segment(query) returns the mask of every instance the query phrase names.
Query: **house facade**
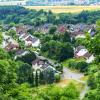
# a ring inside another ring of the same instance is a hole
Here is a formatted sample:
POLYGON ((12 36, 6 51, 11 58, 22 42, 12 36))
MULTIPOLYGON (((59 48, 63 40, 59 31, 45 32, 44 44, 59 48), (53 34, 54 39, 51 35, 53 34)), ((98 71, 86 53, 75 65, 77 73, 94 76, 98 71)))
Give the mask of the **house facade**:
POLYGON ((86 59, 87 64, 88 63, 92 63, 93 62, 95 58, 93 54, 89 53, 89 51, 83 46, 79 46, 75 48, 77 49, 74 50, 74 57, 77 58, 82 58, 86 59))

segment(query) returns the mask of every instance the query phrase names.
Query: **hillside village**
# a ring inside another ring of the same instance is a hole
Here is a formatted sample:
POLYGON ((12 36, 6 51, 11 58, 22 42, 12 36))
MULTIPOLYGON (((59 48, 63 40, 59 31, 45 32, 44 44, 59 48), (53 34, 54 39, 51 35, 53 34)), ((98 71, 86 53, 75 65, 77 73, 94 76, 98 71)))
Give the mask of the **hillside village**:
POLYGON ((99 18, 100 14, 100 11, 93 11, 91 12, 87 11, 83 11, 78 14, 63 13, 59 14, 55 14, 50 11, 47 12, 43 10, 38 11, 34 10, 30 10, 23 7, 17 6, 4 6, 0 8, 0 15, 1 13, 0 20, 0 89, 0 100, 15 100, 13 99, 20 100, 99 100, 100 96, 99 94, 100 80, 99 82, 100 76, 100 40, 99 42, 100 36, 100 22, 99 18))
MULTIPOLYGON (((7 52, 11 52, 14 51, 15 53, 14 58, 12 59, 17 59, 17 57, 22 57, 31 52, 26 48, 36 48, 33 52, 35 53, 36 57, 36 59, 31 62, 32 67, 34 70, 34 72, 41 70, 41 71, 46 74, 44 75, 46 79, 51 78, 48 76, 46 77, 47 73, 49 76, 48 71, 49 70, 51 70, 52 75, 53 78, 56 73, 56 75, 61 75, 62 72, 63 74, 62 70, 57 70, 55 62, 52 61, 45 57, 41 56, 40 57, 41 40, 37 37, 32 35, 27 31, 30 30, 35 30, 36 34, 38 32, 42 32, 44 34, 48 34, 49 30, 51 29, 53 25, 49 24, 45 24, 41 26, 36 27, 28 25, 26 25, 22 24, 24 25, 19 25, 10 27, 9 25, 3 25, 3 30, 8 30, 6 31, 4 31, 2 35, 3 37, 3 41, 1 47, 5 49, 7 52), (10 35, 6 32, 8 31, 9 32, 15 33, 16 34, 12 34, 16 36, 16 38, 12 38, 15 37, 10 35), (20 47, 20 43, 22 42, 24 44, 21 45, 24 45, 24 48, 20 47), (20 41, 22 41, 21 42, 17 42, 20 41)), ((57 28, 56 33, 59 34, 63 33, 67 31, 70 33, 71 38, 76 38, 74 39, 82 38, 86 38, 85 31, 87 31, 90 35, 92 39, 95 34, 95 28, 96 26, 94 24, 92 25, 79 24, 75 25, 69 24, 60 24, 62 25, 55 26, 53 26, 57 28)), ((93 54, 89 53, 89 51, 84 46, 80 45, 80 46, 73 47, 74 51, 74 58, 85 58, 87 63, 91 63, 94 59, 94 58, 93 54)), ((53 82, 55 80, 54 77, 52 81, 53 82)), ((26 58, 29 59, 31 58, 26 58)), ((36 74, 35 72, 34 74, 36 74)))

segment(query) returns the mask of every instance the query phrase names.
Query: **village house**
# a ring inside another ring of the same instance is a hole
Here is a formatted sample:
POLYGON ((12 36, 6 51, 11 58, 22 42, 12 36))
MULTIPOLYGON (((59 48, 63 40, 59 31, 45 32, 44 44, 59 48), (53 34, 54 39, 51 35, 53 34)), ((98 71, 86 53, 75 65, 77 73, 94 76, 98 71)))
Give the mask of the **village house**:
POLYGON ((46 22, 46 24, 34 27, 34 30, 38 32, 44 33, 48 33, 49 30, 52 25, 53 24, 47 24, 46 22))
POLYGON ((17 26, 16 25, 15 30, 17 34, 17 35, 21 35, 25 33, 27 33, 27 31, 25 27, 23 26, 17 26))
POLYGON ((96 33, 94 28, 92 28, 88 30, 88 32, 92 38, 96 33))
POLYGON ((23 56, 29 53, 28 51, 21 49, 16 51, 14 59, 16 60, 18 56, 19 57, 23 56))
POLYGON ((25 45, 27 46, 38 47, 40 44, 40 40, 37 38, 28 33, 27 30, 31 29, 32 27, 27 25, 26 27, 25 25, 21 27, 17 27, 16 30, 17 35, 18 33, 19 39, 20 39, 24 41, 25 41, 25 45))
POLYGON ((4 48, 6 47, 8 42, 7 42, 10 38, 11 37, 7 35, 3 32, 2 34, 3 38, 3 43, 2 41, 1 47, 4 48))
POLYGON ((7 34, 3 32, 2 37, 3 35, 3 41, 1 47, 8 51, 15 50, 19 48, 19 44, 12 38, 10 36, 6 35, 7 34))
POLYGON ((67 25, 65 24, 61 25, 63 24, 57 26, 57 32, 62 33, 66 32, 67 30, 67 25))
POLYGON ((92 30, 95 28, 92 28, 96 26, 94 25, 78 24, 74 25, 73 24, 69 24, 69 28, 70 26, 69 31, 70 33, 71 31, 71 36, 77 38, 85 38, 85 32, 89 32, 91 34, 89 35, 94 35, 96 33, 92 30))
POLYGON ((53 83, 56 79, 55 79, 55 76, 56 74, 61 75, 56 71, 56 69, 48 62, 48 60, 45 59, 38 58, 32 62, 32 68, 33 68, 33 76, 34 76, 34 78, 37 76, 37 74, 36 73, 38 73, 38 77, 42 77, 42 80, 44 84, 47 84, 47 83, 53 83), (43 73, 41 74, 41 73, 43 73), (42 75, 42 76, 41 76, 42 75))
POLYGON ((85 32, 78 32, 74 34, 75 36, 76 34, 75 39, 80 38, 86 38, 85 34, 83 33, 85 32))
POLYGON ((76 32, 83 31, 85 28, 85 24, 80 24, 72 25, 74 24, 69 24, 70 28, 70 32, 76 32))
POLYGON ((80 32, 71 32, 71 36, 77 38, 81 37, 85 37, 85 36, 84 32, 78 31, 80 32))
POLYGON ((29 35, 25 40, 25 45, 28 46, 38 47, 40 44, 40 40, 37 38, 31 35, 29 35))
POLYGON ((32 27, 34 26, 28 25, 23 25, 24 29, 28 30, 27 31, 34 28, 32 27))
POLYGON ((27 46, 38 47, 40 44, 40 40, 37 38, 31 35, 27 34, 24 34, 22 35, 18 38, 24 41, 25 41, 25 45, 27 46))
POLYGON ((77 58, 85 58, 87 63, 91 63, 94 59, 95 57, 91 54, 89 52, 84 46, 78 46, 74 51, 74 57, 77 58))
POLYGON ((39 69, 43 70, 47 70, 45 69, 50 68, 51 69, 52 67, 52 70, 56 71, 56 69, 49 63, 47 59, 42 59, 38 58, 32 62, 32 68, 35 70, 39 69))
POLYGON ((7 50, 9 52, 10 51, 19 49, 19 45, 17 44, 12 43, 8 43, 6 47, 5 46, 5 50, 7 50))

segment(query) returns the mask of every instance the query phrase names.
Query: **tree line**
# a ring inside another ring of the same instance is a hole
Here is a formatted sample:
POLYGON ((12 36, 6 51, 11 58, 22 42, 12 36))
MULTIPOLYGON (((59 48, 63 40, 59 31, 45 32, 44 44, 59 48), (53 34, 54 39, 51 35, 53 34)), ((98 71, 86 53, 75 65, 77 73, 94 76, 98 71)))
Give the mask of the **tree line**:
POLYGON ((12 22, 17 23, 15 24, 22 23, 32 25, 38 26, 43 24, 46 23, 51 23, 56 25, 59 24, 72 24, 83 23, 92 24, 96 22, 96 20, 98 20, 100 15, 100 11, 99 10, 97 11, 83 11, 80 13, 75 14, 67 13, 55 14, 50 11, 47 12, 43 10, 38 11, 34 10, 25 9, 24 7, 16 6, 1 6, 0 9, 0 23, 3 23, 8 24, 12 22))

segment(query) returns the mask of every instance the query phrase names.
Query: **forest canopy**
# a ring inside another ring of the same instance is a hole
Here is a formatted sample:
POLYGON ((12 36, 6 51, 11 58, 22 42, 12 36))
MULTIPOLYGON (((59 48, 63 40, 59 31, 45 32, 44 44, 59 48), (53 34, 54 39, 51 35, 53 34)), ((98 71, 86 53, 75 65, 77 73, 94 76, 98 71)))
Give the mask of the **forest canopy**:
POLYGON ((11 22, 13 22, 17 24, 18 23, 22 23, 26 24, 37 25, 35 26, 40 25, 46 23, 60 24, 64 24, 66 23, 70 24, 85 23, 89 24, 97 22, 95 21, 98 20, 100 15, 100 11, 83 11, 80 13, 75 14, 67 13, 55 14, 50 11, 47 12, 43 10, 38 11, 34 10, 25 9, 24 7, 16 6, 3 6, 1 7, 0 8, 0 22, 3 23, 7 24, 11 22))

